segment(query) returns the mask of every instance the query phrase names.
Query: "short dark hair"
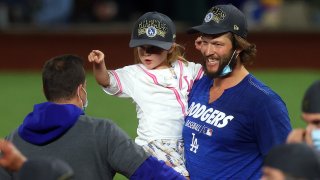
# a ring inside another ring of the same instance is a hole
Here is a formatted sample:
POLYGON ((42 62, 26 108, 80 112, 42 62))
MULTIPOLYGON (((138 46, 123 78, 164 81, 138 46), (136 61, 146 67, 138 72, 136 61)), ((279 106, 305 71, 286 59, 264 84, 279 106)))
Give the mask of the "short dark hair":
POLYGON ((63 55, 54 57, 46 62, 43 68, 42 75, 43 88, 45 96, 48 101, 56 101, 62 99, 70 99, 76 95, 76 91, 78 86, 85 83, 85 71, 83 67, 83 59, 77 56, 73 55, 63 55))

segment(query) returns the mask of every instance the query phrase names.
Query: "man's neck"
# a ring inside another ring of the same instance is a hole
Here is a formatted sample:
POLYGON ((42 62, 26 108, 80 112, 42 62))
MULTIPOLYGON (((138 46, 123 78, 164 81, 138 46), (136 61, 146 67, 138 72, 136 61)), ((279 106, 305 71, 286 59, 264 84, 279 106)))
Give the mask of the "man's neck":
POLYGON ((226 77, 216 78, 214 79, 214 83, 212 87, 213 88, 224 89, 222 90, 227 89, 237 85, 239 83, 246 77, 249 73, 245 67, 241 64, 238 63, 238 64, 233 70, 230 75, 226 77))
POLYGON ((72 104, 79 107, 80 108, 82 108, 82 105, 80 100, 77 100, 80 98, 76 97, 75 98, 69 99, 62 99, 54 101, 51 103, 62 104, 72 104))

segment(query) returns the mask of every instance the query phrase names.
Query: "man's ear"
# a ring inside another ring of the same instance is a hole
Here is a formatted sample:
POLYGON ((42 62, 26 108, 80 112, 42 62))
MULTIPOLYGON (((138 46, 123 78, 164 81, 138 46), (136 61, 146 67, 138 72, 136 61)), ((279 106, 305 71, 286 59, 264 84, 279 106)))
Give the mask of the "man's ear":
POLYGON ((77 95, 80 96, 80 91, 83 85, 81 84, 79 84, 77 88, 77 95))
POLYGON ((237 49, 236 51, 236 55, 238 55, 244 50, 241 49, 237 49))

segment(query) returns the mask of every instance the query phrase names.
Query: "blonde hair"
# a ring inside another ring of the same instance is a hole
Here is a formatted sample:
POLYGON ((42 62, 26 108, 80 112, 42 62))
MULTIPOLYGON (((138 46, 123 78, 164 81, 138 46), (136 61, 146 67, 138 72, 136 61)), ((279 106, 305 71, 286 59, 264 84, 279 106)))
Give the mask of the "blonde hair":
MULTIPOLYGON (((182 45, 175 43, 174 43, 169 51, 168 55, 166 60, 169 65, 170 65, 177 60, 179 60, 186 64, 189 62, 185 59, 184 54, 185 49, 182 45)), ((141 63, 141 61, 139 57, 137 47, 135 47, 134 50, 134 59, 135 63, 141 63)))

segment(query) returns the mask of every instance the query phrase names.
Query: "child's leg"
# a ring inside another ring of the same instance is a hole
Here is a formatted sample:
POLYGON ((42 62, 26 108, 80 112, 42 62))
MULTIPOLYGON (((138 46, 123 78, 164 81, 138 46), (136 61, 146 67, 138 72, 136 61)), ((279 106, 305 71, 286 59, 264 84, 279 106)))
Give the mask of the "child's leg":
POLYGON ((190 175, 189 174, 184 164, 184 156, 183 141, 181 140, 154 140, 147 145, 143 146, 144 150, 157 158, 166 162, 166 164, 172 167, 183 176, 187 177, 190 175))

